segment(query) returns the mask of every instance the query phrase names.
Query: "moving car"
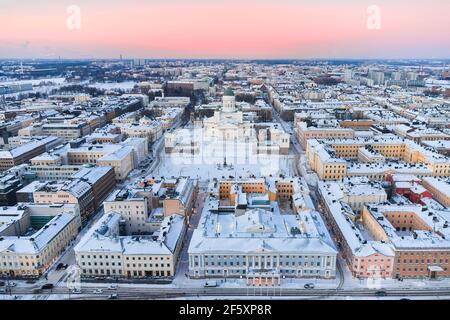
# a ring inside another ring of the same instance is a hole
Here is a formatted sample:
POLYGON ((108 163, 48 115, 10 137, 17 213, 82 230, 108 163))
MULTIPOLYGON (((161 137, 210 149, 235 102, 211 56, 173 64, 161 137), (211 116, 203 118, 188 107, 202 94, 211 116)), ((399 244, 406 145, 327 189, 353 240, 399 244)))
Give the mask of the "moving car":
POLYGON ((314 289, 315 287, 314 283, 308 283, 304 285, 304 288, 307 289, 314 289))
POLYGON ((118 285, 114 284, 112 284, 108 286, 108 289, 111 290, 116 290, 118 287, 118 285))
POLYGON ((69 264, 59 263, 56 267, 56 269, 57 271, 63 269, 67 269, 68 265, 69 264))
POLYGON ((108 299, 117 299, 118 298, 117 294, 112 294, 108 296, 108 299))
POLYGON ((45 290, 46 289, 53 289, 54 285, 50 283, 49 283, 42 285, 41 289, 45 290))
POLYGON ((375 295, 380 296, 386 296, 387 294, 385 291, 381 290, 378 291, 377 292, 376 290, 375 295))
POLYGON ((96 289, 92 292, 95 294, 102 294, 103 292, 103 290, 101 289, 96 289))

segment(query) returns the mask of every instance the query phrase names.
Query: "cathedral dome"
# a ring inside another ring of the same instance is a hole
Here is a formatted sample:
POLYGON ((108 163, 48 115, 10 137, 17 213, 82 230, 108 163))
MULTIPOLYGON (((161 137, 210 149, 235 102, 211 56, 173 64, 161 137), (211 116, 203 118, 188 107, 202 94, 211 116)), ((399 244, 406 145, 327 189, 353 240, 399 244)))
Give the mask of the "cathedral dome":
POLYGON ((223 96, 234 96, 234 93, 232 89, 231 88, 227 88, 224 92, 223 96))

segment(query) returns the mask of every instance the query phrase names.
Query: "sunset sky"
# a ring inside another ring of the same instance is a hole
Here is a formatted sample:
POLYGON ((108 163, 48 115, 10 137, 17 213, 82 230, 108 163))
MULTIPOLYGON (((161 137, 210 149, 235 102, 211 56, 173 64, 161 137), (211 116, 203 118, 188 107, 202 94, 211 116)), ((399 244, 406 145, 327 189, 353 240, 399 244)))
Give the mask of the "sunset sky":
POLYGON ((0 0, 0 58, 116 58, 122 54, 124 58, 450 58, 450 0, 444 0, 340 0, 136 0, 120 1, 116 0, 0 0), (381 30, 368 30, 366 23, 369 15, 366 11, 370 5, 377 5, 381 10, 381 30), (66 11, 71 4, 80 7, 80 29, 71 30, 66 26, 69 15, 66 11))

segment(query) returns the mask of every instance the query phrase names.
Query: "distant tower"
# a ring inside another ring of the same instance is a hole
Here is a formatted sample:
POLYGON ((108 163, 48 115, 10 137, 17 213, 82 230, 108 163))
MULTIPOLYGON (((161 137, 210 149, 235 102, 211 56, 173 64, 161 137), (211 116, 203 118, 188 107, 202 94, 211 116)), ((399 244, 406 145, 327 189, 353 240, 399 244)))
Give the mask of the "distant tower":
POLYGON ((223 106, 222 111, 225 112, 234 112, 236 111, 235 102, 235 96, 233 90, 232 91, 229 87, 228 89, 226 89, 223 95, 223 106))

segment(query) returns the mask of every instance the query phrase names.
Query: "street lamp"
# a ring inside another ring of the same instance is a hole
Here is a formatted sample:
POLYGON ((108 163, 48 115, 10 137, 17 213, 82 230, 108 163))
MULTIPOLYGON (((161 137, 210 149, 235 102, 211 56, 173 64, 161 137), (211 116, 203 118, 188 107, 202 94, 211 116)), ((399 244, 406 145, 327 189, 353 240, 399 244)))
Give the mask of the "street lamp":
POLYGON ((7 280, 7 291, 8 291, 10 296, 12 295, 11 290, 11 288, 9 280, 11 275, 9 274, 11 273, 8 273, 7 280))

